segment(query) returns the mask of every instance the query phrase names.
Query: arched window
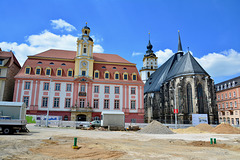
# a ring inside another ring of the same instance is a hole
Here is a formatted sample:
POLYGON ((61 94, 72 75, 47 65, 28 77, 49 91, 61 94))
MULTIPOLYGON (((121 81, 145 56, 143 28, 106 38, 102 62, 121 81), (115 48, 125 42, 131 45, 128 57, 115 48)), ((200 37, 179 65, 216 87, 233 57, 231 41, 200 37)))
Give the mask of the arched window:
MULTIPOLYGON (((182 89, 178 87, 177 89, 178 97, 176 97, 176 100, 178 98, 178 103, 179 111, 181 114, 182 110, 181 99, 182 99, 181 90, 182 89)), ((179 86, 178 84, 177 86, 179 86)))
POLYGON ((56 75, 58 76, 62 76, 62 70, 63 69, 59 68, 58 67, 56 75))
POLYGON ((124 72, 126 73, 123 73, 123 78, 124 80, 128 80, 128 73, 124 72))
POLYGON ((204 112, 203 96, 203 94, 202 85, 200 84, 199 83, 197 87, 197 91, 198 105, 198 112, 199 114, 203 114, 204 112))
POLYGON ((134 72, 132 75, 132 80, 136 81, 137 79, 137 74, 134 72))
POLYGON ((45 75, 47 76, 51 75, 51 68, 49 67, 48 66, 45 70, 45 75))
POLYGON ((41 75, 41 67, 37 66, 35 70, 35 75, 41 75))
POLYGON ((25 69, 25 74, 30 74, 31 72, 31 67, 29 66, 28 65, 25 69))
POLYGON ((70 77, 74 76, 73 75, 73 69, 69 68, 67 72, 67 76, 70 77))
POLYGON ((105 79, 109 79, 110 77, 110 75, 108 71, 105 71, 104 76, 105 79))
POLYGON ((189 82, 187 85, 187 113, 189 113, 189 114, 193 112, 193 108, 192 95, 192 88, 189 82))
POLYGON ((98 79, 100 75, 98 70, 95 70, 94 73, 94 78, 97 78, 98 79))
POLYGON ((150 73, 149 71, 148 73, 148 78, 149 78, 151 74, 150 73))
POLYGON ((83 52, 85 55, 87 52, 87 47, 88 46, 84 45, 83 52))
POLYGON ((115 72, 114 77, 115 80, 119 80, 119 72, 115 72))

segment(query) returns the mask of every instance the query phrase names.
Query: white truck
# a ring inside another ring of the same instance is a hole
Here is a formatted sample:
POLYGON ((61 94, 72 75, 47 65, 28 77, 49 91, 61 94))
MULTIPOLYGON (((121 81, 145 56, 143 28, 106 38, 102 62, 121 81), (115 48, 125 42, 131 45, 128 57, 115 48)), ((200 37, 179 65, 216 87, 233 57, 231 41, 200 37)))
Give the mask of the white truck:
POLYGON ((21 102, 10 102, 0 101, 0 132, 3 132, 3 134, 12 134, 18 132, 28 132, 28 130, 26 127, 27 122, 26 117, 26 107, 25 103, 21 102))
POLYGON ((104 127, 108 127, 111 131, 111 128, 116 128, 116 130, 124 130, 125 126, 125 116, 124 112, 120 112, 108 111, 103 111, 101 114, 101 126, 104 127))

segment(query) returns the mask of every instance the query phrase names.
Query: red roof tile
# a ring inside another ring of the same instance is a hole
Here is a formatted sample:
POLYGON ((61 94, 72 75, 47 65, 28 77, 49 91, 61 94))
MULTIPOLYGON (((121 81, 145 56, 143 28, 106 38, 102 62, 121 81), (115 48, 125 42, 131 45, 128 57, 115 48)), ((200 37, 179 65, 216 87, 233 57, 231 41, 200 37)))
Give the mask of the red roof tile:
POLYGON ((0 60, 1 58, 4 59, 9 58, 9 60, 6 64, 5 66, 9 67, 14 63, 19 67, 21 68, 21 66, 15 56, 11 50, 10 52, 2 51, 1 49, 0 54, 0 60))
MULTIPOLYGON (((76 51, 61 50, 51 49, 46 51, 35 55, 30 57, 38 57, 53 58, 66 59, 70 59, 74 60, 74 59, 76 55, 76 51)), ((98 53, 93 53, 93 58, 95 61, 102 62, 122 63, 126 63, 133 64, 118 55, 114 54, 98 53)))
MULTIPOLYGON (((52 69, 52 73, 51 76, 53 79, 66 80, 74 80, 74 77, 67 77, 67 70, 70 68, 74 69, 73 70, 73 76, 74 74, 75 64, 74 59, 76 55, 76 51, 56 50, 53 49, 46 51, 33 56, 29 56, 32 58, 28 58, 19 72, 15 77, 16 78, 31 78, 44 79, 49 77, 45 75, 45 70, 48 66, 52 69), (31 66, 31 71, 30 75, 26 75, 25 73, 25 69, 27 66, 31 66), (41 75, 35 75, 35 70, 37 66, 41 67, 41 75), (56 72, 59 67, 63 70, 62 76, 56 76, 56 72), (42 59, 38 57, 51 58, 53 59, 42 59), (54 65, 49 64, 52 62, 54 65), (71 59, 73 61, 68 61, 71 59), (66 65, 61 65, 64 63, 66 65)), ((93 70, 97 70, 101 73, 99 79, 94 79, 93 77, 93 81, 101 82, 104 83, 108 82, 113 83, 126 83, 143 84, 143 83, 137 69, 135 64, 131 63, 123 58, 117 55, 113 54, 93 53, 93 57, 95 61, 96 62, 108 62, 110 63, 94 63, 93 70), (109 71, 110 75, 110 79, 104 79, 104 73, 105 71, 109 71), (119 80, 115 80, 114 78, 114 74, 116 71, 119 72, 120 76, 119 74, 120 79, 119 80), (128 74, 128 81, 124 80, 123 79, 123 73, 124 73, 127 72, 128 74), (137 81, 133 81, 132 76, 133 72, 137 74, 137 81), (102 67, 104 66, 105 68, 102 67)))

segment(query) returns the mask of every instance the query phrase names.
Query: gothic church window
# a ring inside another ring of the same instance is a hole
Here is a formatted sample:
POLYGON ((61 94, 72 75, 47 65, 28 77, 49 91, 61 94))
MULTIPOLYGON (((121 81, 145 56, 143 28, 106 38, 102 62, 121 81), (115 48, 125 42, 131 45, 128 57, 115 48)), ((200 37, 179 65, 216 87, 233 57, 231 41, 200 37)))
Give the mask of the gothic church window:
POLYGON ((190 84, 188 82, 187 89, 187 113, 192 113, 193 112, 193 108, 192 95, 192 88, 190 84))
POLYGON ((198 104, 198 108, 199 114, 203 114, 204 112, 203 96, 203 94, 202 85, 200 84, 198 84, 197 88, 197 92, 198 104))

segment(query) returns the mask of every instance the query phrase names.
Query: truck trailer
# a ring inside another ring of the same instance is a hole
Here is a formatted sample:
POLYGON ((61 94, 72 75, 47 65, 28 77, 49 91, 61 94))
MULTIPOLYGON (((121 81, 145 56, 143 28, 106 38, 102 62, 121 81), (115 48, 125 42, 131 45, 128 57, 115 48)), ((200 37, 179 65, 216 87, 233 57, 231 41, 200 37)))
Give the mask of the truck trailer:
POLYGON ((120 130, 124 129, 125 125, 125 116, 124 112, 120 112, 108 111, 103 111, 101 114, 101 126, 103 127, 118 128, 120 130))
POLYGON ((24 102, 10 102, 0 101, 0 132, 3 132, 3 134, 12 134, 18 132, 28 132, 28 130, 26 127, 27 123, 26 116, 26 106, 24 102))

